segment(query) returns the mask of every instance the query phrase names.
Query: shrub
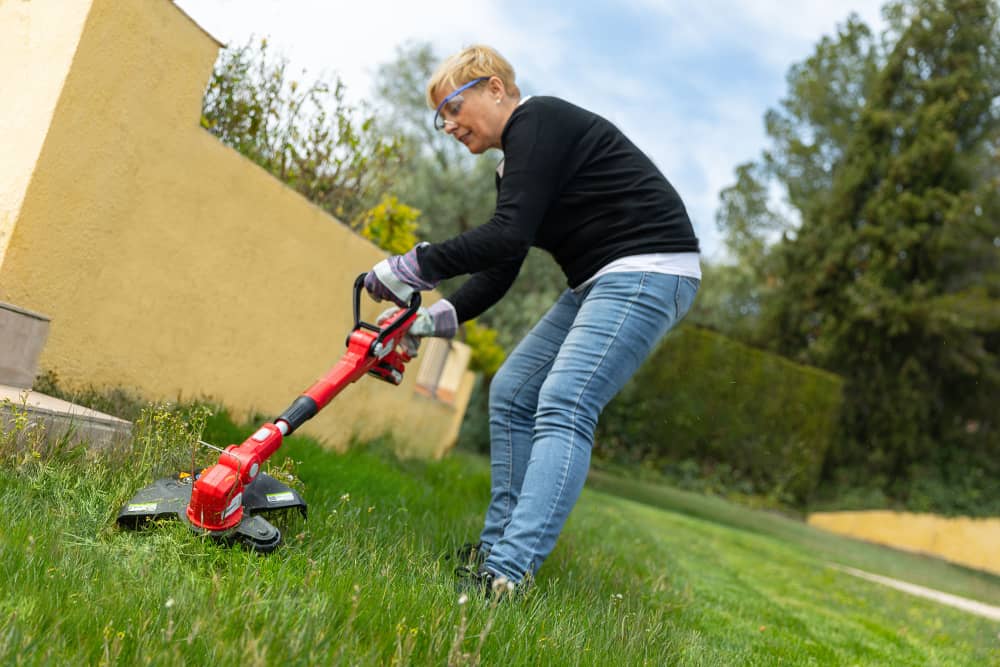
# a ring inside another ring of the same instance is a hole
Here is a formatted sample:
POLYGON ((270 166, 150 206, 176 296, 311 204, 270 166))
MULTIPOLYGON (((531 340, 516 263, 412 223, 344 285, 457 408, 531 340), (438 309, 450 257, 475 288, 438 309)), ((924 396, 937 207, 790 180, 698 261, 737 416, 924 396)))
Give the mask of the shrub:
POLYGON ((480 324, 473 319, 464 324, 465 336, 465 342, 471 349, 470 370, 482 373, 489 380, 498 371, 506 356, 504 349, 497 341, 498 331, 487 326, 480 324))
POLYGON ((384 250, 394 254, 402 254, 407 252, 417 244, 416 232, 421 211, 399 202, 398 198, 392 195, 384 195, 379 203, 359 216, 351 226, 365 238, 373 242, 384 250))
POLYGON ((815 488, 836 427, 841 401, 842 382, 838 377, 747 346, 710 331, 686 325, 671 333, 607 409, 599 423, 595 455, 606 459, 651 464, 667 471, 686 461, 697 461, 706 469, 726 469, 725 478, 739 480, 743 489, 775 496, 782 501, 800 505, 815 488))

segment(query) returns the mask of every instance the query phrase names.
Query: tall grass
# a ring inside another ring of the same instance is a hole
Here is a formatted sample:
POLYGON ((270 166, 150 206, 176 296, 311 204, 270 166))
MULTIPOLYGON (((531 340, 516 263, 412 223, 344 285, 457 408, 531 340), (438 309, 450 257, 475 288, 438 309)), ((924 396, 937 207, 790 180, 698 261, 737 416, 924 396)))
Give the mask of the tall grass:
MULTIPOLYGON (((113 524, 117 511, 137 489, 171 466, 188 467, 200 416, 150 406, 137 425, 134 450, 95 457, 4 440, 0 466, 0 663, 16 665, 189 665, 418 665, 923 664, 978 665, 1000 662, 997 624, 866 582, 826 568, 825 557, 784 538, 660 509, 596 491, 586 491, 552 557, 526 596, 494 604, 475 596, 459 597, 445 553, 476 536, 488 494, 488 464, 479 458, 458 454, 439 462, 399 461, 391 454, 391 442, 374 443, 337 456, 305 438, 290 438, 278 462, 309 501, 309 517, 275 517, 286 543, 272 555, 262 556, 196 536, 176 521, 141 532, 120 531, 113 524)), ((205 415, 206 440, 241 431, 223 420, 205 415)))

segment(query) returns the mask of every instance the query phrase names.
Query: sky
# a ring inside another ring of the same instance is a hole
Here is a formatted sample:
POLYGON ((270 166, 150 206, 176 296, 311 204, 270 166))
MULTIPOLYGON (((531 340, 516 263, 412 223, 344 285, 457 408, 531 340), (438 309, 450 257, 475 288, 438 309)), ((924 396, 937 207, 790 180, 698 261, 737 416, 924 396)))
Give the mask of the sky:
POLYGON ((373 100, 372 79, 379 65, 394 61, 397 47, 407 42, 430 42, 441 58, 473 43, 486 43, 498 49, 514 66, 522 94, 556 95, 610 119, 657 164, 684 199, 707 259, 724 260, 724 248, 714 220, 720 190, 733 183, 735 166, 758 157, 768 144, 763 121, 767 109, 777 107, 786 92, 785 76, 792 65, 806 59, 823 35, 832 35, 853 11, 876 31, 883 29, 879 0, 620 0, 611 3, 592 0, 471 0, 427 3, 417 0, 174 0, 177 5, 220 42, 240 46, 253 37, 268 37, 269 49, 288 58, 291 71, 319 77, 340 76, 352 100, 373 100))

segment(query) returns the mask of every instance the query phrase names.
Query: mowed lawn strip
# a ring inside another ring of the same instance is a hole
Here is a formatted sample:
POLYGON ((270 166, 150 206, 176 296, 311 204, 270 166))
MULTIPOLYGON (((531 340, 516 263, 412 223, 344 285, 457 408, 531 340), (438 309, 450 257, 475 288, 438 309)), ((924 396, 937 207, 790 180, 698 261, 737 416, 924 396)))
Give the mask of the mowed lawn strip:
POLYGON ((1000 660, 998 624, 828 569, 828 555, 788 540, 586 489, 556 550, 528 595, 493 606, 477 598, 460 605, 445 552, 476 536, 488 493, 488 463, 460 453, 439 462, 398 461, 377 447, 335 456, 303 438, 293 438, 282 452, 310 506, 308 521, 292 516, 281 522, 287 541, 276 553, 263 557, 196 537, 176 521, 136 534, 112 526, 118 508, 152 472, 118 461, 85 462, 72 456, 21 460, 6 457, 0 469, 0 631, 0 663, 17 665, 80 664, 348 665, 423 664, 587 665, 754 664, 997 664, 1000 660))
POLYGON ((754 511, 717 497, 707 496, 638 480, 628 479, 601 471, 593 471, 587 481, 590 488, 629 498, 644 504, 725 525, 755 534, 770 536, 800 547, 807 552, 830 562, 855 568, 979 601, 1000 607, 1000 576, 950 563, 938 558, 911 553, 837 535, 818 529, 801 521, 768 511, 754 511))

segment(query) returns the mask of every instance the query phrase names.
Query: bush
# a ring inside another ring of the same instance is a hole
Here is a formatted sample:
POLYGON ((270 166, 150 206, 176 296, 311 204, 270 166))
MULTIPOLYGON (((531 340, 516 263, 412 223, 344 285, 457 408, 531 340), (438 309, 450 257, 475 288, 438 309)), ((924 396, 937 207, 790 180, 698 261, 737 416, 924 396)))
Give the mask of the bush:
POLYGON ((478 323, 474 320, 470 320, 463 325, 465 332, 465 342, 471 349, 471 356, 469 364, 469 369, 484 375, 487 382, 496 374, 506 357, 505 349, 497 342, 498 331, 478 323))
POLYGON ((784 358, 752 348, 715 333, 692 326, 683 326, 669 335, 615 400, 607 407, 599 425, 595 453, 598 458, 651 465, 673 474, 679 464, 690 467, 695 460, 705 469, 724 470, 720 478, 740 481, 741 491, 770 495, 783 502, 801 505, 815 488, 836 428, 841 401, 842 381, 830 373, 792 363, 784 358))
POLYGON ((416 232, 421 211, 399 202, 396 196, 385 194, 377 205, 361 214, 351 226, 365 238, 392 254, 405 254, 417 244, 416 232))

